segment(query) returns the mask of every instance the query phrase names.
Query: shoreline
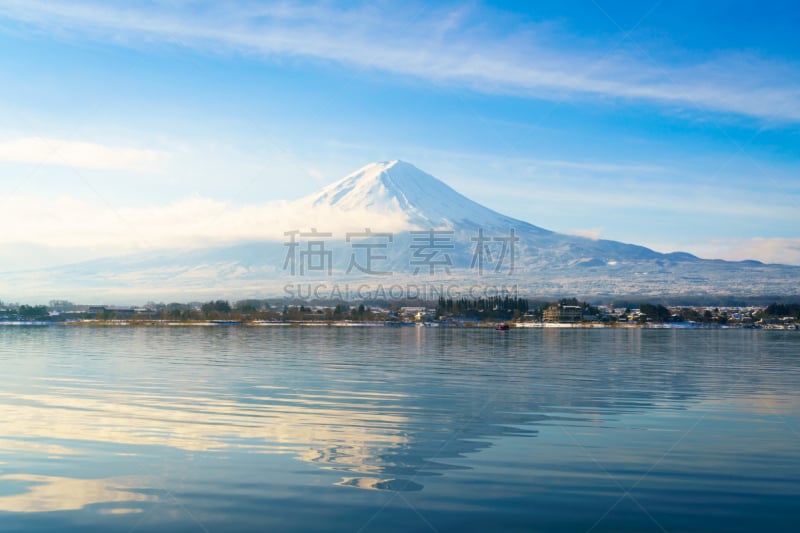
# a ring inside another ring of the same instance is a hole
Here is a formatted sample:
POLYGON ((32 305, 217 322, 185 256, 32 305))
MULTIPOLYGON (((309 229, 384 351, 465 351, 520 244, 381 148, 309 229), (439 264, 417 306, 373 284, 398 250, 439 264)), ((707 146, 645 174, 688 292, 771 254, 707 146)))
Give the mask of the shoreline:
POLYGON ((86 319, 73 321, 0 321, 0 327, 187 327, 282 327, 286 328, 301 327, 334 327, 338 328, 349 327, 361 328, 368 327, 403 328, 411 327, 429 329, 435 328, 458 329, 494 329, 498 323, 508 324, 510 330, 517 329, 715 329, 754 329, 796 331, 800 330, 796 325, 752 325, 730 324, 724 325, 695 323, 691 322, 637 324, 639 323, 556 323, 534 322, 473 322, 469 321, 447 322, 398 322, 376 321, 371 322, 345 321, 236 321, 224 320, 218 321, 208 320, 186 321, 152 320, 115 320, 86 319))

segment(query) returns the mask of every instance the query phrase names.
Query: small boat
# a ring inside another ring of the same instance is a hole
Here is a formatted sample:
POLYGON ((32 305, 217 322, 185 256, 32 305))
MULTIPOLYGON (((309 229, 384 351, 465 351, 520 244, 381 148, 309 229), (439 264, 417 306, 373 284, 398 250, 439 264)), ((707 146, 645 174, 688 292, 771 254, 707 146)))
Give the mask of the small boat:
POLYGON ((500 323, 496 324, 494 329, 500 331, 506 331, 510 329, 508 324, 504 323, 500 323))

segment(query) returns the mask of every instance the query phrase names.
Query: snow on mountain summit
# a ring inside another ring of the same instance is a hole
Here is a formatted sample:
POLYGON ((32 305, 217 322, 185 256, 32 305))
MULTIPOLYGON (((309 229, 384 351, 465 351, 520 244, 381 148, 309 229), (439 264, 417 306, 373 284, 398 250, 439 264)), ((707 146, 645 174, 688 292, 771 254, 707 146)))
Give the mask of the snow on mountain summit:
POLYGON ((366 210, 394 219, 402 218, 407 226, 422 229, 448 227, 506 227, 510 224, 524 224, 485 207, 467 198, 433 176, 404 161, 395 160, 369 164, 318 192, 299 201, 309 208, 330 208, 343 212, 366 210))

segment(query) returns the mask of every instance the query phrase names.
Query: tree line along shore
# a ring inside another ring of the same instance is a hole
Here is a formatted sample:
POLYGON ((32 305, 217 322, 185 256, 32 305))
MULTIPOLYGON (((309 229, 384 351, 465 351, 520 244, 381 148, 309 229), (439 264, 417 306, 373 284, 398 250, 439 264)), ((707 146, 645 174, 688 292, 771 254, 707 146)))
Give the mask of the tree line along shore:
POLYGON ((225 300, 183 303, 163 303, 149 302, 142 306, 82 305, 62 300, 52 300, 49 305, 12 304, 0 302, 0 323, 81 324, 130 324, 139 325, 186 324, 308 324, 331 323, 462 325, 482 326, 501 322, 513 325, 555 324, 623 326, 666 324, 691 324, 705 326, 778 327, 793 329, 800 327, 800 303, 772 303, 766 306, 738 305, 727 306, 665 305, 661 303, 627 301, 593 304, 573 298, 548 301, 505 296, 491 298, 469 299, 465 298, 455 299, 440 298, 436 301, 410 300, 363 302, 317 302, 250 299, 232 302, 225 300))

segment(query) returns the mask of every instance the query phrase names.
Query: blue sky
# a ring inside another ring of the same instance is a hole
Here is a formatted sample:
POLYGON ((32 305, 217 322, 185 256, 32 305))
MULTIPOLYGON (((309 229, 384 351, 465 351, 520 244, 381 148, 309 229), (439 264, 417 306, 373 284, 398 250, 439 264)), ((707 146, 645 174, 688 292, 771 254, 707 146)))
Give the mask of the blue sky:
POLYGON ((402 159, 417 165, 475 200, 504 213, 553 230, 642 244, 663 251, 685 250, 702 256, 800 264, 800 36, 800 12, 792 2, 612 2, 605 0, 562 2, 334 2, 46 1, 0 3, 0 206, 14 225, 0 237, 0 250, 6 267, 47 264, 160 247, 257 236, 259 219, 248 214, 310 193, 372 161, 402 159))

